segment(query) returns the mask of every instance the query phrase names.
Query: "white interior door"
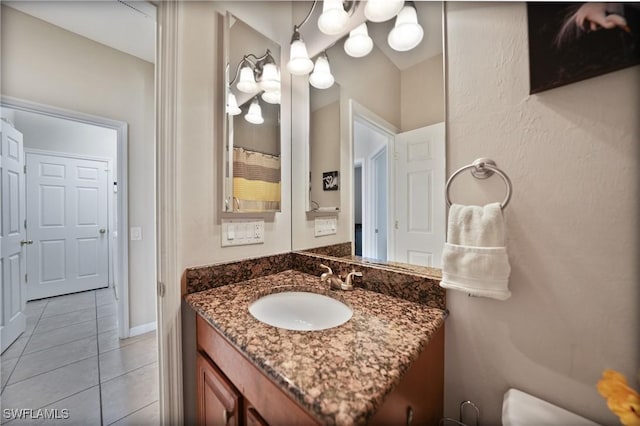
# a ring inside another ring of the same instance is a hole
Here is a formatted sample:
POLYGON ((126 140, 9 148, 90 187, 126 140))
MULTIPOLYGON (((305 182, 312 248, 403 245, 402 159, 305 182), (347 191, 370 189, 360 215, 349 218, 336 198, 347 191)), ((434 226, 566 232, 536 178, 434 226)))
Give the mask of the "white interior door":
POLYGON ((445 183, 445 142, 444 123, 439 123, 425 127, 396 135, 395 193, 395 241, 394 260, 423 266, 440 267, 442 251, 446 232, 444 187, 445 183))
POLYGON ((29 300, 94 289, 108 286, 108 198, 107 190, 108 162, 28 152, 26 157, 27 169, 27 236, 33 243, 27 252, 28 296, 29 300))
POLYGON ((372 157, 372 161, 373 167, 372 167, 374 187, 372 188, 373 192, 373 206, 374 236, 375 240, 374 245, 375 252, 373 257, 380 260, 387 260, 387 235, 388 205, 387 201, 388 195, 387 147, 386 146, 372 157))
POLYGON ((0 147, 0 176, 1 210, 2 214, 0 226, 0 271, 2 282, 2 303, 0 303, 0 352, 4 352, 26 329, 26 318, 23 312, 25 307, 24 281, 25 277, 25 258, 24 254, 25 232, 24 228, 25 212, 25 186, 23 166, 24 162, 22 134, 5 122, 0 121, 1 142, 0 147))

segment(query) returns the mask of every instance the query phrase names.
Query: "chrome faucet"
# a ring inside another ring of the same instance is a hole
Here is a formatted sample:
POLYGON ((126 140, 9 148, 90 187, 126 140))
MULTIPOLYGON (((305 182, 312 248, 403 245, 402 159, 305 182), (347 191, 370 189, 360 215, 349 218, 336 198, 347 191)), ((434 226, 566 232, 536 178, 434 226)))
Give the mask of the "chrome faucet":
POLYGON ((361 277, 363 276, 362 272, 358 272, 354 270, 346 275, 344 282, 339 275, 333 273, 332 269, 326 265, 320 264, 321 267, 326 269, 328 271, 323 273, 320 277, 321 282, 328 282, 331 289, 353 290, 353 277, 356 276, 361 277))

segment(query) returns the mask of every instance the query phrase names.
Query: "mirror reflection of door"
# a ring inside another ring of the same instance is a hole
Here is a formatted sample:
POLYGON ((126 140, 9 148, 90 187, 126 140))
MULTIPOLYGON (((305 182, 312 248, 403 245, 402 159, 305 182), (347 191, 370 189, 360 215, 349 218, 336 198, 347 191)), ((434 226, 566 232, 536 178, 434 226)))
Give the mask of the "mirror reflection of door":
POLYGON ((387 195, 388 189, 387 180, 387 146, 385 145, 372 157, 373 207, 373 212, 374 216, 373 221, 374 233, 373 252, 373 257, 380 260, 387 260, 387 195))
POLYGON ((389 213, 388 198, 388 148, 392 143, 393 138, 391 134, 371 123, 362 119, 355 119, 353 127, 354 164, 354 198, 359 199, 358 191, 361 191, 361 202, 360 209, 354 206, 354 238, 356 249, 356 255, 382 260, 387 260, 388 222, 389 213))

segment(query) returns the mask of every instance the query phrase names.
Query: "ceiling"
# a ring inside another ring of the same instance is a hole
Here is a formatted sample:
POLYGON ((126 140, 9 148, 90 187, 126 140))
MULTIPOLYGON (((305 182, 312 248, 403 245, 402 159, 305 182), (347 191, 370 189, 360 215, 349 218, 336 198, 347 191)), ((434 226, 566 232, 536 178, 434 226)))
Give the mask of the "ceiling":
POLYGON ((94 0, 92 1, 11 1, 2 3, 8 6, 79 35, 155 64, 156 8, 151 3, 141 0, 94 0))

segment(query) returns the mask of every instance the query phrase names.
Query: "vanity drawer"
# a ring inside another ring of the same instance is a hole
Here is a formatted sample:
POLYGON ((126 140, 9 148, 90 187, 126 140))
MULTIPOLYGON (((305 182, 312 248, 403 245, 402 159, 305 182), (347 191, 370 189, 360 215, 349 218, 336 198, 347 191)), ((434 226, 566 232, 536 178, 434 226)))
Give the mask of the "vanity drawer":
POLYGON ((287 395, 255 366, 229 343, 225 338, 198 315, 197 320, 197 341, 199 350, 207 355, 249 402, 246 406, 254 409, 250 420, 254 422, 262 421, 254 424, 289 425, 319 425, 317 421, 287 395))

